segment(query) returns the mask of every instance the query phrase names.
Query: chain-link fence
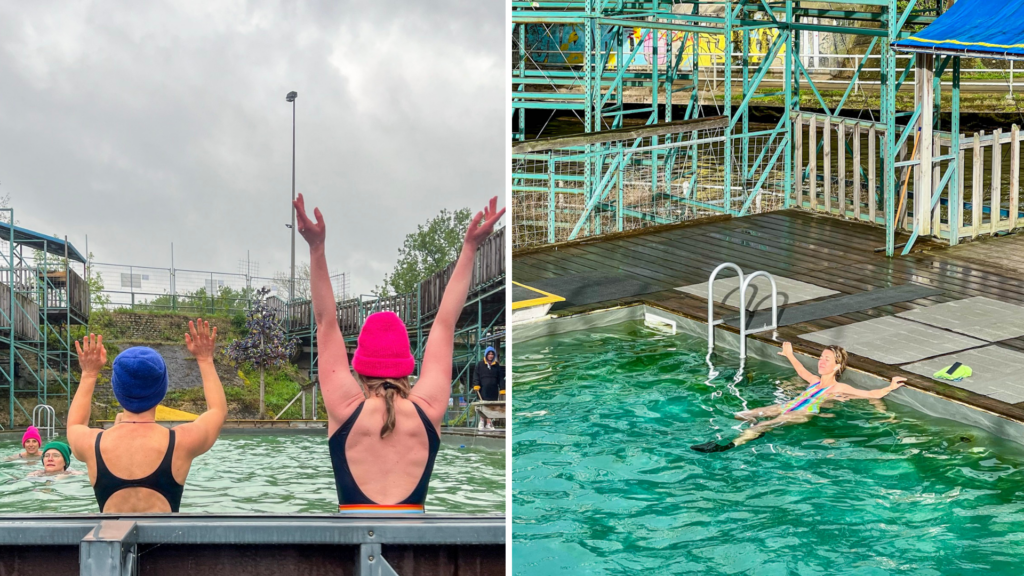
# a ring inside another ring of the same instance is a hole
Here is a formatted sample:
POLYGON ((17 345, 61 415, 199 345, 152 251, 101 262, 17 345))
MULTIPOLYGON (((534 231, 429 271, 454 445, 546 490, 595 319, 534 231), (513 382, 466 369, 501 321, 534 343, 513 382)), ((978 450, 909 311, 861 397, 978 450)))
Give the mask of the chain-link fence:
POLYGON ((515 145, 513 153, 513 249, 519 249, 695 219, 716 214, 754 213, 776 209, 784 204, 784 167, 778 152, 782 141, 772 129, 733 137, 731 146, 726 146, 727 117, 704 119, 530 141, 515 145), (731 185, 726 187, 726 165, 731 185))
MULTIPOLYGON (((265 287, 270 288, 271 307, 283 308, 289 296, 290 278, 283 275, 268 277, 239 273, 221 272, 102 263, 94 262, 89 265, 89 274, 98 290, 94 291, 93 302, 94 308, 184 312, 188 313, 215 313, 232 314, 243 313, 248 307, 258 289, 265 287)), ((350 297, 347 274, 341 273, 330 276, 337 301, 350 297)), ((296 278, 296 297, 308 293, 308 276, 296 278)))

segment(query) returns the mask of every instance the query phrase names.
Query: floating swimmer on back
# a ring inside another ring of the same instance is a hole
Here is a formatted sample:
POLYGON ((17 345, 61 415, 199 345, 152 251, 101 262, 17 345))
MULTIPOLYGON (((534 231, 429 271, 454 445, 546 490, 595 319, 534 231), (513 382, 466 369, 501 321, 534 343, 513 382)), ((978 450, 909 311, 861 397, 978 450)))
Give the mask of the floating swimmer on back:
POLYGON ((847 352, 841 347, 831 346, 822 351, 818 364, 818 375, 811 374, 795 357, 791 343, 786 342, 779 354, 787 358, 800 377, 811 386, 791 401, 781 404, 738 412, 734 417, 754 424, 738 437, 727 444, 719 444, 714 441, 691 446, 694 451, 709 453, 725 451, 758 438, 772 428, 783 425, 807 422, 818 413, 823 402, 832 400, 843 401, 854 399, 880 399, 902 386, 906 379, 901 377, 894 377, 889 386, 876 390, 865 391, 837 382, 847 367, 847 352), (762 417, 770 420, 759 422, 762 417))
POLYGON ((22 443, 24 450, 14 455, 6 457, 4 461, 14 461, 19 460, 34 461, 40 459, 42 454, 40 450, 41 442, 41 437, 38 430, 35 426, 29 426, 23 436, 22 443))

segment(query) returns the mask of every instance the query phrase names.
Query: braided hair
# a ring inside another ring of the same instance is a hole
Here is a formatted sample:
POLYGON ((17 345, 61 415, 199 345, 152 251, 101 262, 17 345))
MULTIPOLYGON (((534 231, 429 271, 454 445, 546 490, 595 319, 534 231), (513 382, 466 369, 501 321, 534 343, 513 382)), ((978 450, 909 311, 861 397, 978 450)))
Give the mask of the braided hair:
POLYGON ((403 398, 408 398, 411 387, 409 377, 397 378, 375 378, 360 376, 362 382, 369 394, 384 398, 386 407, 385 420, 380 433, 381 439, 385 438, 394 430, 396 422, 394 400, 395 396, 398 395, 403 398))

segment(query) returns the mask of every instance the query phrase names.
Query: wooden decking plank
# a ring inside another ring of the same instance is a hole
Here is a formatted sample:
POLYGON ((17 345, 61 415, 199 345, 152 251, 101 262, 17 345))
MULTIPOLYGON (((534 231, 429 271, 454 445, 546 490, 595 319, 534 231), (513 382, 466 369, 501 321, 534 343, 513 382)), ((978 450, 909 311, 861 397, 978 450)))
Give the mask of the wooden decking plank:
MULTIPOLYGON (((936 263, 952 262, 959 268, 965 268, 960 264, 929 252, 901 258, 886 259, 890 266, 891 273, 899 273, 911 276, 926 278, 932 281, 945 283, 942 287, 948 290, 960 288, 973 289, 977 293, 969 294, 962 292, 966 296, 987 293, 994 295, 1001 293, 1007 301, 1024 301, 1024 287, 1009 277, 1002 275, 996 270, 986 270, 968 269, 955 272, 951 270, 936 270, 936 263)), ((850 260, 863 261, 865 256, 858 254, 847 254, 850 260)))

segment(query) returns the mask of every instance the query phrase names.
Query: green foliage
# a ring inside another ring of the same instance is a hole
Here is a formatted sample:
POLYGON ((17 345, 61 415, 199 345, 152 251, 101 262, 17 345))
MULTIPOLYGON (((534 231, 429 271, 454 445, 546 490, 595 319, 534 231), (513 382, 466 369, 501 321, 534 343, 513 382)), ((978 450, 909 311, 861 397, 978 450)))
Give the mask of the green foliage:
POLYGON ((177 295, 165 294, 136 305, 134 311, 172 311, 177 313, 209 315, 214 314, 230 316, 243 313, 247 309, 249 301, 254 298, 255 290, 250 287, 236 290, 228 286, 219 287, 215 293, 209 293, 205 286, 192 291, 177 295))
POLYGON ((266 304, 267 289, 261 289, 256 292, 256 298, 246 315, 245 327, 247 335, 230 343, 227 349, 228 358, 237 363, 248 363, 259 368, 265 368, 279 365, 287 361, 295 349, 297 341, 287 337, 279 321, 275 319, 266 304))
POLYGON ((417 226, 417 231, 406 236, 403 245, 399 250, 399 259, 392 273, 385 276, 382 285, 376 287, 374 293, 380 297, 411 292, 415 289, 418 283, 440 270, 456 259, 460 252, 466 230, 472 214, 468 207, 451 213, 445 208, 436 216, 425 223, 417 226))
MULTIPOLYGON (((307 380, 302 372, 292 364, 285 364, 280 366, 266 369, 264 373, 265 389, 265 403, 269 417, 276 416, 298 393, 307 380)), ((247 419, 257 417, 259 410, 259 371, 250 364, 241 364, 238 373, 243 383, 241 386, 225 386, 224 390, 229 407, 229 419, 247 419)), ((162 404, 169 407, 200 413, 205 409, 205 397, 201 386, 187 389, 169 390, 162 404)), ((280 418, 284 419, 301 419, 301 400, 297 400, 280 418)), ((318 394, 318 418, 322 419, 327 418, 321 395, 318 394)), ((307 405, 307 416, 312 408, 307 405)))
POLYGON ((101 273, 94 271, 92 264, 94 257, 93 253, 88 253, 87 276, 86 280, 89 288, 91 302, 93 310, 100 309, 104 309, 111 303, 111 299, 109 295, 102 293, 105 287, 101 273))

